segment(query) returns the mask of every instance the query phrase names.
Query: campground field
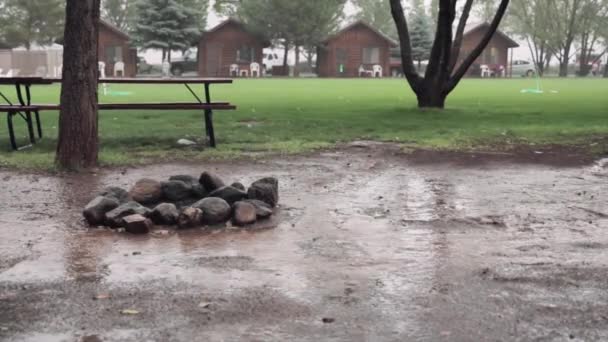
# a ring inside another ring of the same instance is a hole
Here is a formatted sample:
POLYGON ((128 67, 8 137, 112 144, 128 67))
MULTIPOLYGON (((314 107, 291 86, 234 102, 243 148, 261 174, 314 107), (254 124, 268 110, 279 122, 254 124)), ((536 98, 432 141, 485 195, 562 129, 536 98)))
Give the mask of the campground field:
MULTIPOLYGON (((197 140, 203 136, 202 113, 190 111, 149 111, 101 112, 99 126, 102 147, 100 157, 103 165, 139 164, 164 159, 195 159, 237 157, 248 152, 296 153, 355 140, 375 140, 402 143, 405 148, 424 148, 454 150, 469 150, 473 149, 504 150, 523 145, 576 145, 598 154, 608 152, 608 79, 548 79, 542 81, 543 94, 521 93, 522 89, 537 88, 533 79, 464 80, 447 101, 446 111, 417 110, 415 97, 404 79, 237 79, 233 85, 212 85, 212 96, 215 101, 226 100, 239 106, 237 111, 216 112, 214 120, 219 149, 185 148, 175 143, 182 138, 197 140)), ((17 152, 10 152, 6 124, 0 125, 0 167, 52 170, 57 133, 58 112, 44 112, 43 117, 44 139, 33 148, 17 152)), ((120 102, 193 101, 192 95, 182 86, 147 86, 111 85, 108 96, 100 94, 100 102, 120 102)), ((60 86, 33 87, 33 103, 58 103, 60 86)), ((17 130, 24 144, 26 131, 25 124, 19 123, 17 130)), ((14 89, 0 86, 0 91, 14 100, 14 89)))

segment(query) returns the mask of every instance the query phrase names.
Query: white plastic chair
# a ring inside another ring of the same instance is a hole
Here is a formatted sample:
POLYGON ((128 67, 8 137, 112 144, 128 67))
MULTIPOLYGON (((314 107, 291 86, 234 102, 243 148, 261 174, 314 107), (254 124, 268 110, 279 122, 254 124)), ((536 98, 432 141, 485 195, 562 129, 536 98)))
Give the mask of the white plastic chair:
POLYGON ((255 62, 250 64, 250 71, 251 77, 261 77, 260 72, 260 64, 255 62))
MULTIPOLYGON (((106 65, 105 62, 100 62, 98 63, 99 73, 99 78, 102 79, 106 78, 106 74, 105 69, 106 65)), ((106 95, 107 95, 107 85, 106 83, 102 83, 103 94, 106 95)))
POLYGON ((359 70, 358 68, 359 77, 363 77, 366 76, 366 71, 363 65, 360 65, 359 70))
POLYGON ((374 65, 373 68, 373 77, 382 78, 383 76, 383 70, 382 66, 378 65, 374 65))
POLYGON ((235 77, 239 76, 239 66, 236 64, 231 64, 230 67, 230 76, 233 77, 233 76, 235 77))
POLYGON ((239 72, 239 76, 242 77, 249 77, 249 70, 245 69, 240 69, 239 72))
POLYGON ((490 77, 491 76, 491 72, 489 66, 487 65, 482 65, 480 66, 481 70, 481 76, 482 78, 486 77, 490 77))
POLYGON ((125 66, 124 62, 120 61, 114 64, 114 77, 118 77, 118 76, 120 72, 120 76, 123 77, 125 76, 125 66))

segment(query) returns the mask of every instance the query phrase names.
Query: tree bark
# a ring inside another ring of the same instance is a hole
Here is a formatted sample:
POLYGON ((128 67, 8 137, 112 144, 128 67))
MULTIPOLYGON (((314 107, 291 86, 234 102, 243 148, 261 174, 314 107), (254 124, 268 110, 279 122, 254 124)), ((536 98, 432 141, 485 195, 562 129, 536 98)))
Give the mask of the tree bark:
POLYGON ((299 77, 300 72, 299 74, 300 55, 300 47, 296 42, 295 47, 295 58, 294 73, 294 77, 299 77))
POLYGON ((604 73, 603 77, 606 78, 608 78, 608 64, 607 62, 604 68, 604 73))
MULTIPOLYGON (((501 0, 499 6, 487 32, 478 44, 452 74, 453 58, 453 41, 452 28, 456 13, 456 0, 439 0, 439 12, 437 20, 437 29, 428 65, 424 77, 419 76, 414 64, 408 27, 402 5, 401 0, 390 0, 391 12, 397 28, 401 48, 402 68, 408 82, 417 97, 419 108, 444 108, 446 98, 457 85, 475 60, 479 57, 490 41, 502 19, 509 4, 509 0, 501 0)), ((466 23, 466 19, 458 24, 462 28, 466 23)))
POLYGON ((64 35, 63 75, 60 104, 61 108, 59 122, 59 136, 57 148, 56 163, 62 168, 74 170, 96 166, 98 159, 98 98, 97 94, 98 76, 98 23, 100 15, 100 0, 68 0, 66 6, 66 19, 64 35))

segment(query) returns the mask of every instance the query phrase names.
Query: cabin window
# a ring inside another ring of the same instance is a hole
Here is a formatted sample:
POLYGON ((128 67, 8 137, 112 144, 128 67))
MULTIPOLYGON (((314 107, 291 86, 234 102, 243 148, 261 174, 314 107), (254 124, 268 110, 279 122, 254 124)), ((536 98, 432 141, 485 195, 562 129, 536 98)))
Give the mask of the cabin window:
POLYGON ((107 46, 106 49, 106 61, 104 62, 111 64, 111 63, 115 63, 123 60, 122 46, 107 46))
POLYGON ((380 48, 376 47, 368 47, 363 49, 363 64, 379 64, 380 62, 380 48))
POLYGON ((336 59, 339 65, 340 64, 346 64, 348 59, 348 53, 346 49, 342 48, 337 48, 336 51, 336 59))
POLYGON ((246 45, 242 45, 237 51, 237 62, 240 63, 250 63, 254 62, 255 51, 253 47, 246 45))
POLYGON ((497 64, 498 62, 498 49, 494 47, 493 46, 490 50, 490 64, 497 64))

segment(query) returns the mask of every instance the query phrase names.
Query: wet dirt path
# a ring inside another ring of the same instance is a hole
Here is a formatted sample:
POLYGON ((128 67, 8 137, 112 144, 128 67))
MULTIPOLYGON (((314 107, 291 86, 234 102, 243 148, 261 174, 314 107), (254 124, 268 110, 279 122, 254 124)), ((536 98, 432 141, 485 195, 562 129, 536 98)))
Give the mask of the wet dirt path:
POLYGON ((513 163, 498 160, 472 163, 422 163, 384 148, 366 146, 297 157, 275 158, 266 161, 185 165, 161 165, 75 176, 57 177, 0 172, 0 341, 73 341, 88 337, 92 341, 567 341, 608 341, 608 161, 571 167, 513 163), (228 181, 242 180, 246 183, 269 174, 280 178, 281 207, 274 229, 234 230, 206 234, 192 231, 136 237, 99 229, 86 229, 80 218, 80 209, 96 190, 108 185, 128 186, 141 177, 165 178, 174 174, 197 174, 206 169, 217 171, 228 181), (122 315, 124 309, 137 310, 137 315, 122 315))

